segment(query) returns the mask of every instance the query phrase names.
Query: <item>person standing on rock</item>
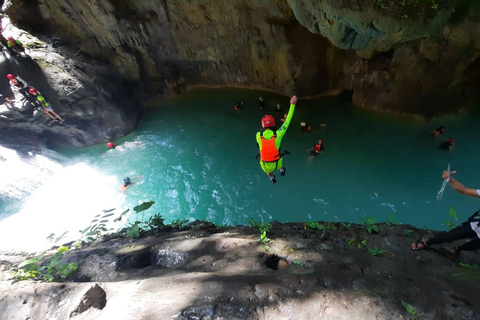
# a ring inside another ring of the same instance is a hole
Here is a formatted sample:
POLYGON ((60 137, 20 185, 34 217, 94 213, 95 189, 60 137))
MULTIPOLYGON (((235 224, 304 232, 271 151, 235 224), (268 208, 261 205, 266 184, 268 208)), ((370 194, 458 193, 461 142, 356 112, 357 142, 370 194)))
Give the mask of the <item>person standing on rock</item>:
POLYGON ((48 101, 44 98, 42 94, 34 88, 30 88, 29 93, 37 97, 38 102, 43 106, 44 112, 48 115, 54 120, 56 120, 56 118, 62 122, 64 121, 53 109, 48 101))
POLYGON ((19 77, 20 76, 16 76, 13 74, 7 74, 7 78, 9 79, 9 83, 13 92, 15 96, 19 93, 23 95, 25 99, 29 100, 28 89, 32 87, 27 84, 28 83, 19 77))
MULTIPOLYGON (((415 251, 419 250, 428 249, 430 245, 466 239, 472 239, 471 241, 467 242, 460 246, 447 251, 444 254, 447 258, 454 259, 460 251, 473 251, 480 248, 480 211, 477 211, 465 222, 459 226, 447 232, 442 232, 428 240, 420 240, 411 244, 411 249, 415 251)), ((456 171, 449 173, 448 171, 444 171, 442 177, 444 179, 449 179, 449 184, 453 189, 461 194, 476 198, 480 198, 480 189, 474 189, 468 188, 453 178, 452 175, 456 173, 456 171)))
MULTIPOLYGON (((273 172, 279 169, 281 176, 285 175, 286 170, 283 164, 281 150, 280 151, 281 142, 288 128, 293 117, 297 100, 297 96, 293 96, 290 100, 290 108, 286 119, 282 126, 276 131, 275 120, 272 115, 265 115, 261 121, 263 129, 256 134, 257 145, 260 151, 260 165, 262 169, 269 177, 273 184, 276 183, 276 178, 273 172)), ((284 152, 288 154, 288 150, 284 152)))

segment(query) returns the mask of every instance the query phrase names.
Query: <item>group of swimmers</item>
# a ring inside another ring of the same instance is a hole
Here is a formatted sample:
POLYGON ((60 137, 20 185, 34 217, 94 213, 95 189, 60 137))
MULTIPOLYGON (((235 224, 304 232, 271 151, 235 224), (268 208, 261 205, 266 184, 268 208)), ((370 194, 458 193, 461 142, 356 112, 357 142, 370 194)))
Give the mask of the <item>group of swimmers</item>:
MULTIPOLYGON (((452 150, 454 146, 454 142, 455 140, 452 136, 445 141, 440 144, 439 148, 443 150, 452 150)), ((431 138, 435 138, 441 136, 444 132, 445 134, 446 129, 444 126, 440 126, 431 133, 430 136, 431 138)))

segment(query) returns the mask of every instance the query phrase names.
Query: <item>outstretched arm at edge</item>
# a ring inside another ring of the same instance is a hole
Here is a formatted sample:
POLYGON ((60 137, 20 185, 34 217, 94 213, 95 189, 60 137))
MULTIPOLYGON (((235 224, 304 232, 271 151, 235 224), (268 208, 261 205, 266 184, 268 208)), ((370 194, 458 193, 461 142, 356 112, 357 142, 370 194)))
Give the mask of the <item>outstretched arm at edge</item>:
MULTIPOLYGON (((453 178, 452 175, 456 173, 456 171, 454 171, 450 173, 450 178, 449 183, 454 190, 463 195, 465 195, 473 197, 480 198, 480 194, 477 192, 480 190, 465 187, 465 186, 453 178)), ((444 171, 442 177, 445 179, 449 177, 447 171, 444 171)))

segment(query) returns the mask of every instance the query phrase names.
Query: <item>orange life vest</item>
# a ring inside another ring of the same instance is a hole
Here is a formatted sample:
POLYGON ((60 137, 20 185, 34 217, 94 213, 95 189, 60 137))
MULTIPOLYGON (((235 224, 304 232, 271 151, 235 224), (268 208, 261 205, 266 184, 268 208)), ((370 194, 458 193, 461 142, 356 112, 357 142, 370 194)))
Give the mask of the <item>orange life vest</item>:
POLYGON ((261 140, 260 157, 261 161, 266 162, 277 162, 280 158, 280 153, 278 149, 277 149, 275 145, 276 135, 275 135, 270 139, 265 139, 262 133, 261 140))
POLYGON ((315 143, 314 150, 314 151, 319 152, 321 151, 321 145, 317 143, 316 145, 315 143))

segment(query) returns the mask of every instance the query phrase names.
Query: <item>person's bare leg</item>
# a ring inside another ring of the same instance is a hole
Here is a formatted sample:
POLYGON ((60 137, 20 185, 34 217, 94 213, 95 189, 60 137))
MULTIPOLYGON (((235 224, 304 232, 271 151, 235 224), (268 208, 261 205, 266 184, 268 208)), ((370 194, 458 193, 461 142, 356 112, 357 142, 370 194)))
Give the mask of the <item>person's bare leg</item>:
POLYGON ((275 184, 276 182, 276 178, 274 174, 273 173, 272 171, 271 173, 267 173, 267 174, 272 182, 272 184, 275 184))
POLYGON ((52 113, 61 121, 63 120, 56 112, 52 111, 49 112, 52 113))
POLYGON ((53 120, 56 120, 54 116, 50 114, 50 112, 45 110, 45 113, 50 116, 53 120))

